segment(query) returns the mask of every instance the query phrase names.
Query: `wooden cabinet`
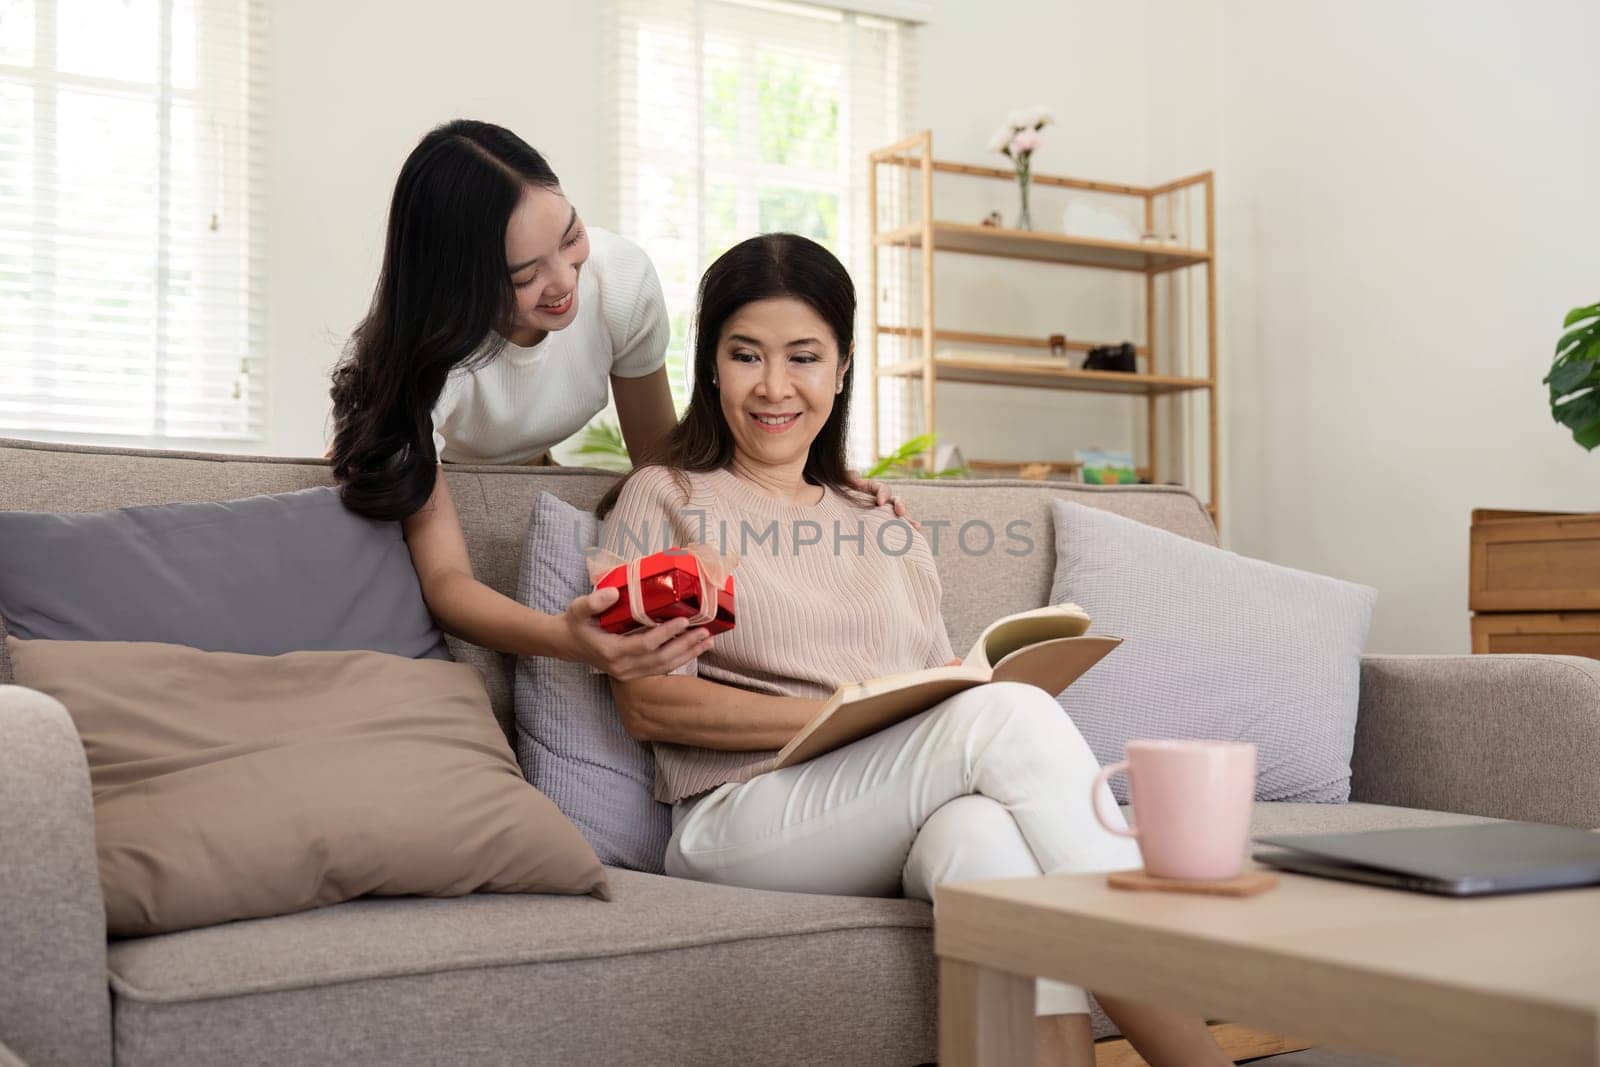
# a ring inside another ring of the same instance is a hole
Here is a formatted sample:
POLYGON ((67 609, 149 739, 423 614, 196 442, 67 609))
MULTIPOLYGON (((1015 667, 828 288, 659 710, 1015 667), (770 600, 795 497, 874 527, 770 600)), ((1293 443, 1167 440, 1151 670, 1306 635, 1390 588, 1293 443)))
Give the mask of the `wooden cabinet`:
POLYGON ((1541 653, 1600 657, 1600 514, 1514 511, 1479 509, 1472 512, 1469 590, 1473 653, 1541 653))
POLYGON ((1473 653, 1535 653, 1585 656, 1600 659, 1600 612, 1576 613, 1505 613, 1475 614, 1472 620, 1473 653))

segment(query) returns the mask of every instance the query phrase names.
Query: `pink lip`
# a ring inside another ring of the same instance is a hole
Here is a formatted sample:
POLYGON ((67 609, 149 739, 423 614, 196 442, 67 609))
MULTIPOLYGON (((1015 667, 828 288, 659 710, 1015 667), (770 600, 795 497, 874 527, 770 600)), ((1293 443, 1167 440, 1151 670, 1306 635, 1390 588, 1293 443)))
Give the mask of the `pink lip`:
POLYGON ((538 306, 535 310, 548 315, 560 315, 571 309, 572 303, 575 296, 575 290, 570 292, 563 302, 564 306, 554 307, 538 306))
POLYGON ((772 434, 778 434, 786 432, 797 424, 799 413, 751 413, 751 418, 755 425, 764 432, 772 434), (759 416, 764 414, 770 416, 775 415, 783 415, 792 416, 789 421, 776 425, 770 425, 761 421, 759 416))

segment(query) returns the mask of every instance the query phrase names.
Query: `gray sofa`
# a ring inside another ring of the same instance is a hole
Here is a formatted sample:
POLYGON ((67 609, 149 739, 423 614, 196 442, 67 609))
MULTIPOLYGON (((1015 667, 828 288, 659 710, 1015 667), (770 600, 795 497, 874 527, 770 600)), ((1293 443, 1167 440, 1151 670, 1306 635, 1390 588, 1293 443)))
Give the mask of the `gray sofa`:
MULTIPOLYGON (((935 978, 928 906, 916 901, 779 894, 731 889, 615 870, 614 901, 545 896, 362 900, 308 913, 107 944, 97 879, 86 762, 65 709, 40 693, 0 687, 0 1065, 12 1054, 28 1064, 323 1063, 760 1063, 914 1064, 935 1059, 935 978)), ((1434 824, 1473 814, 1600 827, 1600 662, 1569 657, 1372 657, 1364 661, 1351 805, 1258 804, 1258 832, 1434 824)), ((1160 487, 1097 488, 987 481, 907 483, 900 489, 916 518, 1029 520, 1039 550, 1031 556, 941 554, 946 616, 957 649, 995 615, 1044 603, 1053 569, 1048 500, 1059 494, 1211 542, 1215 533, 1197 500, 1182 490, 1160 487)), ((67 511, 287 491, 328 482, 328 467, 316 461, 106 450, 0 440, 0 509, 67 511)), ((562 468, 460 468, 448 472, 479 577, 505 592, 513 589, 525 519, 539 489, 589 506, 612 476, 562 468)), ((455 655, 482 667, 498 715, 508 722, 511 660, 453 642, 455 655)))

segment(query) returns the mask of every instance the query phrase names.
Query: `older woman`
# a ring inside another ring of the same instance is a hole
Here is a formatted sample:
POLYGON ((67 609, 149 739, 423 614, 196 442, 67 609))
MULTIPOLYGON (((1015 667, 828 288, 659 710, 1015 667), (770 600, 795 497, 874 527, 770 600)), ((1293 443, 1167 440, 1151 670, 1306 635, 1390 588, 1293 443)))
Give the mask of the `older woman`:
MULTIPOLYGON (((852 487, 845 456, 855 298, 850 276, 829 252, 805 238, 775 233, 743 242, 715 262, 702 280, 695 352, 696 384, 688 411, 668 437, 658 464, 639 468, 601 503, 606 548, 625 556, 668 544, 706 543, 740 555, 737 627, 672 675, 612 681, 623 723, 633 736, 654 743, 658 798, 675 806, 666 870, 675 876, 765 889, 928 898, 939 882, 1135 867, 1137 851, 1095 825, 1088 800, 1097 762, 1070 720, 1049 695, 1029 686, 1004 682, 972 688, 911 719, 801 765, 773 770, 774 753, 811 719, 839 683, 948 663, 953 655, 939 609, 942 586, 924 538, 852 487)), ((1189 1066, 1228 1063, 1200 1021, 1105 997, 1101 1002, 1149 1062, 1189 1066)), ((1038 998, 1045 1033, 1076 1062, 1093 1062, 1083 991, 1041 982, 1038 998)))

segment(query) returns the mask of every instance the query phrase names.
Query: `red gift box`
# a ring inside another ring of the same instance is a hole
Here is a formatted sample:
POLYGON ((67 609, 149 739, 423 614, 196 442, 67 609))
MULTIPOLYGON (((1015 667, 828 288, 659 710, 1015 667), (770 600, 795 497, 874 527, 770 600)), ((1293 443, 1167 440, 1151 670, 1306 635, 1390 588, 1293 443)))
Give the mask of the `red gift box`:
MULTIPOLYGON (((675 548, 646 556, 639 560, 640 593, 645 614, 657 623, 700 614, 702 587, 699 558, 683 550, 675 548)), ((621 594, 618 601, 597 618, 601 627, 614 634, 632 633, 645 628, 634 618, 627 586, 627 564, 613 568, 596 582, 595 588, 618 587, 621 594)), ((716 618, 702 625, 711 635, 731 630, 735 624, 733 576, 729 575, 717 593, 716 618)))

